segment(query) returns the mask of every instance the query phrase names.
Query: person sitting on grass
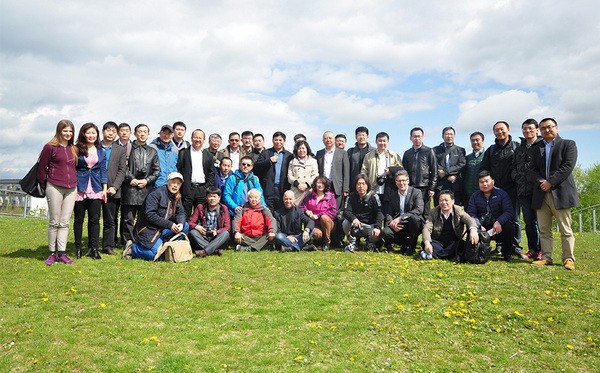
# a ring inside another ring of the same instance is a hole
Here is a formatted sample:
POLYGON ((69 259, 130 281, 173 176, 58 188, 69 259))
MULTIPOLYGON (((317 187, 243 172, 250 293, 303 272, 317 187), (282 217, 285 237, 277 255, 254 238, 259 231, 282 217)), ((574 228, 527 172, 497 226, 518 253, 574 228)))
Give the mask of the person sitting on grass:
POLYGON ((303 250, 308 251, 315 251, 315 246, 311 244, 307 245, 307 243, 313 235, 314 223, 307 215, 303 213, 301 209, 294 205, 295 199, 295 194, 292 190, 288 190, 283 195, 283 207, 274 212, 274 216, 277 222, 278 228, 278 232, 275 237, 275 241, 276 247, 281 246, 281 252, 299 251, 303 250))
POLYGON ((313 240, 322 242, 322 250, 326 251, 329 250, 331 242, 331 234, 334 227, 334 222, 337 212, 337 203, 335 195, 330 190, 330 183, 328 178, 324 176, 317 176, 312 183, 312 190, 305 198, 301 206, 301 208, 310 219, 314 221, 313 240))
POLYGON ((133 242, 129 240, 123 253, 123 259, 139 258, 146 260, 153 260, 163 242, 168 240, 178 233, 182 232, 187 233, 189 229, 179 191, 183 182, 183 176, 177 172, 171 172, 167 178, 167 184, 150 192, 144 201, 141 212, 136 222, 133 232, 133 242))
POLYGON ((233 223, 234 240, 236 244, 236 251, 240 251, 247 252, 252 250, 257 251, 261 250, 267 243, 275 238, 277 228, 277 224, 270 211, 262 202, 261 192, 257 189, 251 189, 248 193, 248 202, 240 209, 236 210, 236 214, 233 223))
POLYGON ((362 173, 357 176, 354 187, 355 191, 350 194, 346 202, 345 209, 343 214, 344 218, 342 225, 343 230, 347 237, 348 245, 343 249, 352 253, 356 248, 356 238, 364 237, 368 240, 367 250, 374 250, 377 244, 381 239, 381 228, 384 218, 378 194, 372 191, 370 185, 368 176, 362 173))
POLYGON ((474 245, 479 242, 479 237, 475 220, 470 217, 460 206, 454 204, 455 201, 453 192, 449 190, 442 190, 439 195, 439 205, 431 210, 422 232, 423 244, 423 250, 420 255, 422 259, 452 259, 457 256, 459 245, 464 244, 463 237, 466 226, 469 230, 469 240, 474 245))
POLYGON ((248 156, 243 156, 239 163, 240 169, 236 170, 232 175, 228 177, 223 188, 223 203, 226 204, 232 218, 238 211, 242 211, 243 207, 248 201, 249 190, 253 189, 257 189, 261 195, 261 204, 266 205, 263 194, 259 179, 252 171, 254 167, 254 162, 252 158, 248 156))
POLYGON ((205 204, 199 204, 188 221, 190 228, 189 237, 191 246, 197 257, 204 257, 208 255, 222 255, 221 248, 227 246, 230 236, 229 232, 231 228, 229 211, 226 205, 220 203, 221 191, 218 187, 208 187, 206 198, 207 200, 205 204))

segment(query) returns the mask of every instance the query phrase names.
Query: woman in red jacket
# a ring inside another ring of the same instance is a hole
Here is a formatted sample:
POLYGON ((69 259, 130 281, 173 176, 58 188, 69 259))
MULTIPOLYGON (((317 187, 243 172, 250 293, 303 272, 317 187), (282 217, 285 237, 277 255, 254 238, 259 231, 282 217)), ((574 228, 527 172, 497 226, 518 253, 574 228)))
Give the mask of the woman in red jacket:
POLYGON ((74 263, 66 254, 66 247, 68 235, 68 226, 75 202, 77 181, 76 171, 77 153, 77 148, 73 145, 75 128, 72 122, 68 120, 60 120, 57 125, 55 135, 44 147, 41 152, 37 178, 40 185, 45 188, 48 205, 49 224, 48 231, 48 246, 50 253, 44 264, 51 265, 57 262, 62 262, 66 264, 74 263))

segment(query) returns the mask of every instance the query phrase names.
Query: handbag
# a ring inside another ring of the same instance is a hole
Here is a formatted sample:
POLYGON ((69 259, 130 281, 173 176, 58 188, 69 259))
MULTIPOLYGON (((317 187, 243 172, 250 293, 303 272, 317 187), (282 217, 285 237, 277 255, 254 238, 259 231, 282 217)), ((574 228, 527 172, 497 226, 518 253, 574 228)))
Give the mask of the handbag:
POLYGON ((164 259, 166 262, 175 263, 183 262, 191 260, 194 256, 192 250, 189 239, 185 233, 181 232, 172 237, 170 240, 163 243, 157 252, 154 258, 154 261, 157 261, 162 255, 164 252, 164 259))
POLYGON ((22 191, 33 197, 44 198, 46 194, 45 190, 39 183, 37 179, 37 173, 40 159, 38 158, 37 162, 33 166, 23 179, 18 182, 21 187, 22 191))
POLYGON ((478 230, 479 238, 479 242, 475 245, 471 244, 471 242, 467 239, 464 243, 463 247, 458 256, 458 261, 462 263, 483 264, 487 262, 491 257, 491 248, 490 243, 491 239, 488 233, 485 231, 478 230))

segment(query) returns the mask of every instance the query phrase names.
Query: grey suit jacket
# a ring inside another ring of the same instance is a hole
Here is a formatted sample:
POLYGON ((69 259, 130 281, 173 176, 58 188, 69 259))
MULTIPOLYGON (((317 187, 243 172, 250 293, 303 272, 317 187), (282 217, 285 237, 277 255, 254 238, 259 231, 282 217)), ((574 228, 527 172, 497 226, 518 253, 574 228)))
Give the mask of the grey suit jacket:
MULTIPOLYGON (((337 197, 341 196, 344 192, 349 192, 350 182, 350 177, 349 160, 346 151, 336 147, 334 151, 330 178, 332 186, 331 187, 332 191, 337 197)), ((324 163, 325 149, 322 149, 317 152, 316 157, 319 171, 319 175, 324 176, 324 163)))
POLYGON ((121 197, 121 187, 126 175, 127 167, 127 147, 121 146, 113 142, 107 170, 107 188, 114 187, 117 192, 113 197, 117 199, 121 197))
POLYGON ((539 186, 539 181, 546 179, 552 186, 552 193, 556 209, 563 209, 579 206, 579 199, 573 176, 573 171, 576 165, 578 152, 577 151, 576 143, 572 140, 563 139, 557 136, 551 149, 548 180, 546 177, 546 159, 545 142, 541 141, 535 144, 535 148, 530 148, 532 159, 532 172, 529 173, 529 180, 533 188, 532 203, 532 208, 537 209, 541 208, 544 199, 545 193, 539 186))

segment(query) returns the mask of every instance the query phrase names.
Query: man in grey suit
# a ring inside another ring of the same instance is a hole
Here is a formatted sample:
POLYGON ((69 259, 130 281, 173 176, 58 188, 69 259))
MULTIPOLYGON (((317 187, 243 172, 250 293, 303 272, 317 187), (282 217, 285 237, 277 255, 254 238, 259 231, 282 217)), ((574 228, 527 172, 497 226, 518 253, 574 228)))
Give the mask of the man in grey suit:
POLYGON ((531 148, 532 164, 532 169, 530 173, 531 184, 533 185, 532 208, 536 208, 540 234, 540 243, 543 259, 534 261, 534 265, 553 265, 552 253, 553 247, 552 224, 552 217, 555 218, 561 235, 562 253, 562 261, 566 270, 574 270, 574 252, 575 240, 571 226, 571 208, 580 205, 574 179, 572 174, 577 162, 577 149, 575 141, 563 139, 558 135, 559 126, 554 118, 546 118, 540 121, 539 126, 543 140, 539 142, 531 148))
POLYGON ((105 152, 107 165, 107 197, 105 202, 102 206, 103 224, 103 236, 102 240, 103 252, 110 255, 115 254, 114 250, 116 233, 116 221, 117 207, 120 203, 121 191, 121 186, 124 180, 126 172, 127 152, 127 147, 119 146, 115 141, 117 137, 117 126, 115 122, 109 121, 103 125, 103 138, 101 145, 105 152))
POLYGON ((316 155, 317 164, 318 164, 319 175, 327 177, 331 183, 331 191, 335 194, 338 210, 335 225, 332 234, 332 242, 333 246, 341 247, 341 242, 343 237, 343 233, 341 229, 341 214, 343 213, 344 199, 349 195, 350 176, 349 159, 346 151, 335 146, 335 137, 334 133, 330 131, 326 131, 323 135, 323 143, 325 148, 318 151, 316 155))

